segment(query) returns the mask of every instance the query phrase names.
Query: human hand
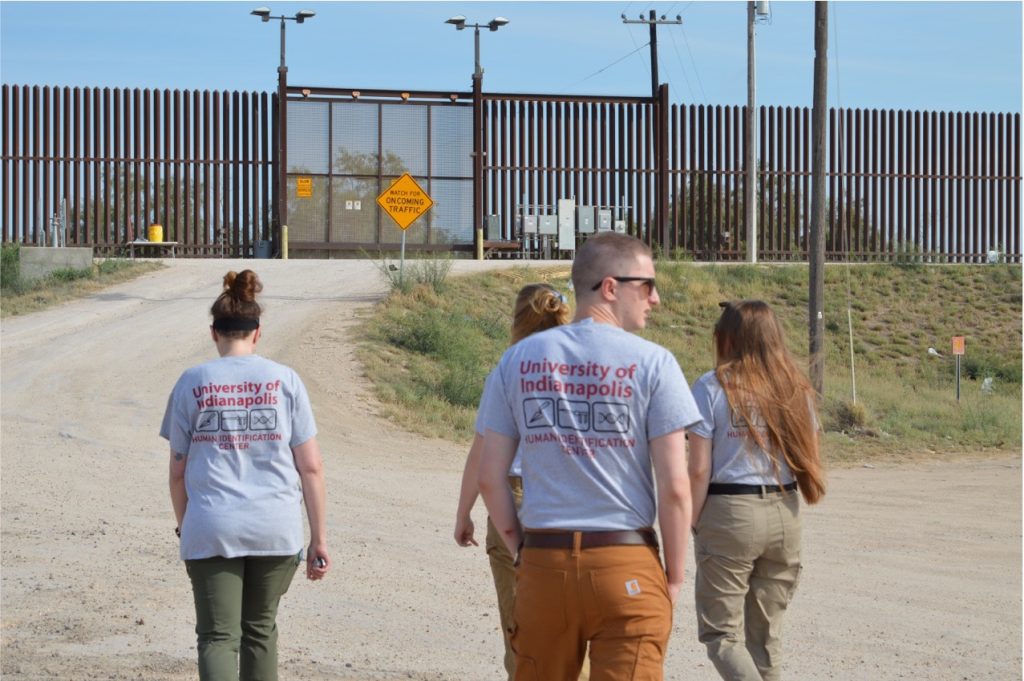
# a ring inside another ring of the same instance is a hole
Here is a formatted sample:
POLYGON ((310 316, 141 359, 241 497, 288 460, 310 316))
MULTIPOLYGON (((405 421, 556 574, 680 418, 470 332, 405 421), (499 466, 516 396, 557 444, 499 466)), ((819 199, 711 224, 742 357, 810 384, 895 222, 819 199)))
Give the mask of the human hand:
POLYGON ((682 581, 674 582, 669 581, 667 584, 669 597, 672 604, 674 606, 678 599, 682 586, 682 581))
POLYGON ((471 518, 468 515, 464 517, 457 517, 454 533, 454 538, 457 544, 461 546, 466 547, 471 545, 478 546, 477 542, 474 538, 474 533, 475 527, 471 518))
POLYGON ((317 544, 311 543, 307 551, 306 568, 306 573, 307 579, 314 581, 322 579, 326 575, 332 564, 325 544, 317 544))

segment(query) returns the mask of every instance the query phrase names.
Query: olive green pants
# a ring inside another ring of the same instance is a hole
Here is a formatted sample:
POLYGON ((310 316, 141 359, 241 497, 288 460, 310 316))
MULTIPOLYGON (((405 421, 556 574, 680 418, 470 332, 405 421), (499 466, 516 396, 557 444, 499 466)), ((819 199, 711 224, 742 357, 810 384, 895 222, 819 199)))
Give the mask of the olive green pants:
POLYGON ((277 631, 276 618, 280 598, 288 589, 299 563, 299 555, 241 557, 229 559, 220 557, 184 561, 192 584, 195 605, 199 676, 201 681, 277 681, 277 631))
POLYGON ((722 678, 728 681, 777 681, 781 676, 781 638, 783 617, 797 587, 802 567, 800 562, 801 530, 798 492, 743 495, 709 495, 698 522, 694 541, 696 562, 695 593, 699 640, 706 645, 708 655, 722 678))

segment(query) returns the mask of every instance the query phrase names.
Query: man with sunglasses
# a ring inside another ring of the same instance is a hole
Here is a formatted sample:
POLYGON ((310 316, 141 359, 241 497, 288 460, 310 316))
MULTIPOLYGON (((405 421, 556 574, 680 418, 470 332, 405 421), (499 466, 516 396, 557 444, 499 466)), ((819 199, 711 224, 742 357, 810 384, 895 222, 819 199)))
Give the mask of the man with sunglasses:
POLYGON ((651 309, 659 303, 652 253, 639 239, 607 231, 585 241, 571 268, 578 308, 573 323, 533 335, 510 347, 493 373, 481 402, 481 423, 485 430, 478 483, 492 520, 518 562, 514 626, 509 633, 517 658, 516 679, 575 680, 588 644, 593 676, 612 680, 661 681, 675 601, 683 581, 691 510, 684 430, 701 418, 678 362, 668 350, 630 333, 644 328, 651 309), (518 519, 506 479, 517 445, 521 453, 524 498, 518 519), (664 552, 662 565, 654 522, 657 515, 664 552))

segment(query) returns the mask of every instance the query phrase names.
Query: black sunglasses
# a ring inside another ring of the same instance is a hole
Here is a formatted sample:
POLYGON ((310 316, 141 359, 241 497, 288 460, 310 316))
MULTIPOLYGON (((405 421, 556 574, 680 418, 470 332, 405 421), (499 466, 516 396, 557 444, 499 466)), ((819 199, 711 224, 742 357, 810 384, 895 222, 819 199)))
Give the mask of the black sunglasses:
MULTIPOLYGON (((642 282, 646 287, 649 295, 656 290, 656 283, 654 277, 646 278, 648 277, 611 276, 613 279, 619 282, 634 282, 632 281, 642 282)), ((592 291, 597 291, 603 282, 603 279, 591 288, 592 291)))

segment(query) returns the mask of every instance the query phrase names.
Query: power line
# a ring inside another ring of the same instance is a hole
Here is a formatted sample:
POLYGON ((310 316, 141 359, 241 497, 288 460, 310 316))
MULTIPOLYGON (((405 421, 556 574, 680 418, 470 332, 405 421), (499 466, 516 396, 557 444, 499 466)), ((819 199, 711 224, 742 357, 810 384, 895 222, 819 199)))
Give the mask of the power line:
POLYGON ((646 43, 639 46, 635 49, 604 67, 567 87, 567 89, 571 89, 597 75, 603 72, 634 54, 645 48, 650 43, 646 43))
POLYGON ((669 34, 673 43, 673 47, 677 60, 677 61, 685 79, 691 102, 696 100, 689 77, 688 78, 687 70, 683 65, 676 40, 671 32, 669 34))
POLYGON ((693 70, 703 99, 706 103, 708 100, 701 81, 695 60, 694 60, 687 36, 684 28, 680 23, 680 29, 683 35, 684 40, 691 62, 693 65, 693 70))

